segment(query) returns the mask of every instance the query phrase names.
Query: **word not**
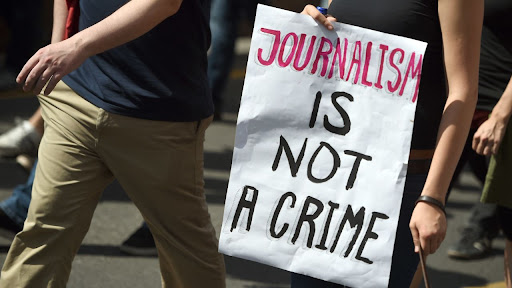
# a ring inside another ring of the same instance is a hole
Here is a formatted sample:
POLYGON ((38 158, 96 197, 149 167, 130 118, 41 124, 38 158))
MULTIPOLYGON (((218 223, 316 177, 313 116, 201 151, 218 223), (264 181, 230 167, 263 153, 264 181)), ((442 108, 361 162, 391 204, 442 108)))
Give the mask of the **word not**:
MULTIPOLYGON (((334 177, 340 165, 341 161, 339 154, 329 143, 322 141, 312 156, 308 164, 307 171, 307 176, 310 181, 314 183, 322 183, 326 182, 334 177), (318 155, 324 147, 329 151, 333 158, 331 170, 327 176, 323 178, 317 178, 312 173, 312 168, 318 155)), ((297 159, 294 157, 290 147, 285 138, 281 134, 280 139, 280 143, 271 170, 276 171, 278 167, 284 150, 289 165, 291 176, 296 177, 306 150, 308 138, 305 139, 297 159)), ((359 168, 362 160, 371 161, 372 157, 361 153, 349 150, 344 150, 344 154, 355 157, 355 158, 345 189, 348 190, 352 188, 356 179, 359 168)))

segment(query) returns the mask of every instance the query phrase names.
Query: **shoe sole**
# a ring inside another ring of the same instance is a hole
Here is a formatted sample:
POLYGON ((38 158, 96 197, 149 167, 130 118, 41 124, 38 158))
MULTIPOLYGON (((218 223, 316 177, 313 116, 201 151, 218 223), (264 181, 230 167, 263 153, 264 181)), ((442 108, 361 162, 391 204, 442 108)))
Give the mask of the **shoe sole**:
POLYGON ((120 247, 120 251, 126 254, 134 256, 147 256, 145 257, 152 256, 158 256, 157 249, 155 248, 137 248, 126 246, 121 245, 120 247))

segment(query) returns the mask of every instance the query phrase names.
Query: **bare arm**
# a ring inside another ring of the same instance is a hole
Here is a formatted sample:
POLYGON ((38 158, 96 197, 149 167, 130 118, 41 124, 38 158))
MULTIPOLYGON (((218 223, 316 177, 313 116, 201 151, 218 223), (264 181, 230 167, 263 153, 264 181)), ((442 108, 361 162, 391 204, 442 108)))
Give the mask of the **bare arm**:
POLYGON ((478 154, 485 155, 497 154, 508 124, 512 111, 512 76, 505 90, 500 99, 492 111, 488 120, 483 123, 478 129, 474 136, 473 140, 472 147, 478 154))
POLYGON ((51 43, 56 43, 62 41, 64 37, 65 27, 66 29, 66 23, 68 11, 67 7, 66 0, 54 0, 53 19, 53 25, 52 32, 51 43))
MULTIPOLYGON (((437 145, 430 169, 422 194, 432 197, 444 203, 448 187, 461 153, 469 131, 471 119, 476 105, 478 89, 478 71, 481 33, 483 18, 483 0, 439 0, 438 10, 443 38, 444 57, 448 86, 448 97, 441 120, 438 136, 437 145)), ((434 253, 440 245, 445 236, 446 230, 446 219, 442 212, 436 207, 426 203, 419 202, 413 213, 410 224, 411 230, 415 244, 415 250, 419 251, 420 243, 426 255, 434 253)))
POLYGON ((61 42, 51 44, 39 50, 25 65, 17 78, 17 83, 24 83, 23 88, 26 91, 40 92, 46 83, 48 83, 44 92, 45 95, 49 94, 58 82, 67 74, 77 68, 89 57, 128 42, 144 34, 149 31, 162 21, 176 13, 181 5, 182 0, 132 0, 106 18, 94 25, 61 42))

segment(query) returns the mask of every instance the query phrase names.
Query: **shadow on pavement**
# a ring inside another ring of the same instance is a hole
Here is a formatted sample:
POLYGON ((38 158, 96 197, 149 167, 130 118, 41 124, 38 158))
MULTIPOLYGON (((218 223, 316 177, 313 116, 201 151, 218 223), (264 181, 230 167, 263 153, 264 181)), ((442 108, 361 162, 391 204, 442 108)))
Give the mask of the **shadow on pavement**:
POLYGON ((264 287, 273 287, 267 284, 276 285, 289 284, 290 280, 290 272, 262 264, 238 258, 229 256, 225 256, 226 270, 229 275, 235 278, 250 281, 260 282, 264 281, 267 285, 264 287))
MULTIPOLYGON (((441 287, 460 288, 470 286, 481 286, 487 284, 488 282, 485 278, 479 277, 475 275, 472 275, 455 272, 443 271, 435 269, 428 267, 427 269, 429 278, 430 286, 433 287, 441 287)), ((419 287, 424 288, 424 284, 419 287)))

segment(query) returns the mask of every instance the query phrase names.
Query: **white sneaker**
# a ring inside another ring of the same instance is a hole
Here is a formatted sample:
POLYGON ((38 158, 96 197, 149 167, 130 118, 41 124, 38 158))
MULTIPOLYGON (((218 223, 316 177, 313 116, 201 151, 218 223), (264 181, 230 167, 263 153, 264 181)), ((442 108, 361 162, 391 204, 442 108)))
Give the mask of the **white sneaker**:
POLYGON ((41 138, 41 136, 27 120, 20 123, 0 136, 0 157, 7 158, 12 158, 17 156, 21 154, 26 154, 32 156, 37 156, 37 152, 41 138))

